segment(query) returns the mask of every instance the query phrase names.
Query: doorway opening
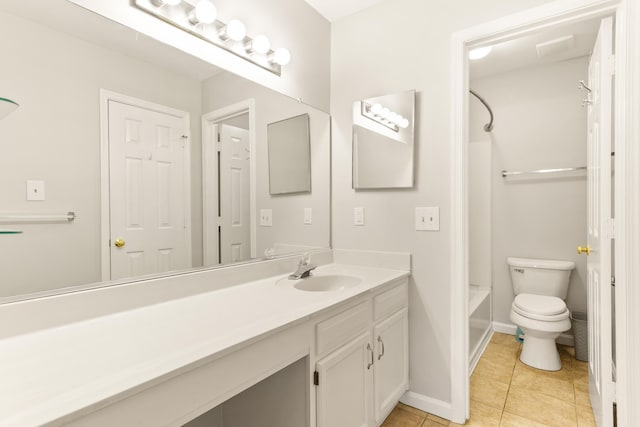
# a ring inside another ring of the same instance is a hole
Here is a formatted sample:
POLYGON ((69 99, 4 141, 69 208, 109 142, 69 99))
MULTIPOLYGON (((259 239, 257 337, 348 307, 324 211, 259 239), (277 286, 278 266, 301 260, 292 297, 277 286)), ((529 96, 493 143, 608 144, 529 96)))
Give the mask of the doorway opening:
POLYGON ((238 262, 256 257, 255 202, 255 147, 254 100, 248 100, 205 114, 202 119, 203 133, 203 198, 204 266, 210 266, 238 262))
MULTIPOLYGON (((469 112, 470 106, 476 99, 469 99, 468 91, 473 88, 493 106, 491 96, 475 87, 470 87, 470 71, 467 55, 469 50, 478 47, 503 43, 557 29, 566 26, 600 19, 613 15, 618 22, 624 17, 615 2, 581 7, 564 2, 563 4, 551 5, 533 9, 527 14, 515 15, 454 34, 453 70, 454 74, 453 84, 454 100, 453 110, 452 179, 454 197, 452 213, 453 230, 452 235, 452 333, 452 370, 452 420, 460 423, 469 417, 469 375, 471 371, 470 360, 470 313, 469 308, 470 289, 471 243, 472 231, 470 209, 470 184, 471 162, 469 145, 474 132, 471 128, 469 112)), ((613 370, 612 331, 601 328, 600 362, 613 370)), ((613 400, 613 379, 602 370, 600 394, 605 402, 613 400)), ((625 81, 616 80, 614 103, 615 112, 620 110, 625 81)), ((600 314, 611 324, 612 320, 611 307, 611 293, 608 298, 603 298, 601 308, 606 307, 600 314)), ((609 425, 612 412, 603 406, 601 413, 603 425, 609 425)), ((601 279, 598 287, 601 297, 610 291, 610 285, 601 279)), ((494 290, 494 268, 493 261, 488 269, 489 275, 490 293, 494 290)), ((617 37, 615 45, 619 51, 626 52, 625 40, 617 37)), ((497 312, 495 306, 485 321, 493 330, 494 320, 490 317, 497 312)), ((501 113, 494 108, 495 117, 494 130, 500 126, 501 113)), ((525 123, 528 118, 521 120, 528 128, 526 132, 536 134, 532 123, 525 123)), ((574 82, 575 93, 591 102, 584 92, 577 92, 578 82, 574 82)), ((480 133, 484 132, 482 125, 487 122, 487 117, 481 115, 480 133)), ((616 116, 615 127, 624 125, 624 120, 616 116)), ((542 166, 533 166, 531 170, 557 168, 542 166)), ((615 181, 624 179, 623 174, 616 174, 615 181)), ((514 99, 522 90, 509 93, 514 99)), ((505 179, 501 177, 490 176, 490 181, 505 179)), ((615 199, 617 211, 623 201, 615 199)), ((489 219, 494 228, 501 225, 489 219)), ((490 153, 489 157, 492 161, 497 153, 490 153)), ((527 172, 531 166, 525 165, 522 170, 527 172)), ((494 296, 489 298, 492 303, 498 299, 494 296)), ((608 241, 610 253, 613 239, 608 241)), ((550 153, 549 159, 555 159, 554 153, 550 153)), ((491 242, 490 247, 492 252, 495 244, 491 242)), ((514 124, 505 119, 508 126, 514 124)), ((494 150, 493 146, 489 145, 488 150, 494 150)), ((521 171, 519 166, 512 171, 521 171)), ((621 69, 626 62, 620 62, 621 69)), ((511 286, 510 279, 505 285, 511 286)), ((609 157, 608 165, 613 164, 609 157)), ((571 248, 575 252, 575 243, 571 248)), ((489 339, 484 335, 485 343, 489 339)), ((525 185, 534 186, 533 182, 525 185)), ((586 137, 584 141, 586 153, 586 137)))

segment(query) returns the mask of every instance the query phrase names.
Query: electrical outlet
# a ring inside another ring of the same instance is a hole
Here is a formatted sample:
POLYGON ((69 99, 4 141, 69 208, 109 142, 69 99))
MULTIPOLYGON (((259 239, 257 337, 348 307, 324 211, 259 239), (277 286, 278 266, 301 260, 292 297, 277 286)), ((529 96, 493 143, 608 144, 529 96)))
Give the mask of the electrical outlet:
POLYGON ((44 181, 34 180, 26 180, 26 197, 28 201, 41 201, 45 200, 45 185, 44 181))
POLYGON ((312 223, 312 208, 304 208, 304 224, 307 225, 311 225, 312 223))
POLYGON ((261 209, 260 212, 260 226, 272 227, 272 209, 261 209))
POLYGON ((439 222, 439 207, 417 207, 415 210, 415 229, 419 231, 440 231, 439 222))
POLYGON ((364 226, 365 222, 364 215, 364 208, 362 207, 355 207, 354 210, 354 225, 359 226, 364 226))

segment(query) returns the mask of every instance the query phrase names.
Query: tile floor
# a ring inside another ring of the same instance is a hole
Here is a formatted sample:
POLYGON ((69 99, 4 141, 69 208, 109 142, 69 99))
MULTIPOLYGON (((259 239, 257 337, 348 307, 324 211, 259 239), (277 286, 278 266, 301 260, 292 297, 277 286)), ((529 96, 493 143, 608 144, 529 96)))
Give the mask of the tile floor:
MULTIPOLYGON (((513 335, 495 333, 480 360, 471 378, 470 418, 465 426, 500 427, 554 427, 559 426, 581 427, 596 426, 588 394, 588 370, 587 363, 575 359, 573 347, 559 346, 563 366, 560 371, 550 372, 533 369, 522 363, 518 358, 522 345, 516 342, 513 335)), ((385 421, 382 427, 438 427, 459 425, 400 403, 385 421)))

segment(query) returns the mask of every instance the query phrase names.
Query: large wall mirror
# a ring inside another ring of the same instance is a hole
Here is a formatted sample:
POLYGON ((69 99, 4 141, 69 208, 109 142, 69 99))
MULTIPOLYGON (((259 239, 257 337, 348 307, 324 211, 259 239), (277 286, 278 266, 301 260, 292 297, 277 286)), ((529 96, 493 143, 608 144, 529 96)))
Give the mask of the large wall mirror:
POLYGON ((353 107, 353 167, 353 189, 408 188, 414 187, 414 140, 415 90, 370 98, 354 102, 353 107))
POLYGON ((46 292, 70 291, 98 283, 247 261, 268 256, 330 247, 330 119, 327 113, 232 74, 63 0, 3 0, 0 6, 0 54, 4 59, 0 74, 0 97, 14 100, 21 106, 0 121, 0 230, 17 234, 0 234, 1 269, 0 302, 36 296, 46 292), (310 192, 274 197, 269 192, 268 124, 299 116, 307 117, 310 192), (267 209, 271 216, 269 223, 261 222, 258 213, 267 209))

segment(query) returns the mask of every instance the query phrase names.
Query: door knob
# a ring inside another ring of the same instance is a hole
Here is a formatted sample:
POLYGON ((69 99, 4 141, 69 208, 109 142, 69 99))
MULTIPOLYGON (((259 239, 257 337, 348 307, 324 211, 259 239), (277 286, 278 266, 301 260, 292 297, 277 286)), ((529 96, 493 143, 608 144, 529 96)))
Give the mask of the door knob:
POLYGON ((114 241, 114 245, 119 248, 123 247, 125 244, 126 243, 124 239, 120 238, 119 238, 114 241))
POLYGON ((578 254, 585 254, 588 256, 590 253, 590 247, 587 245, 586 247, 578 246, 577 249, 578 254))

